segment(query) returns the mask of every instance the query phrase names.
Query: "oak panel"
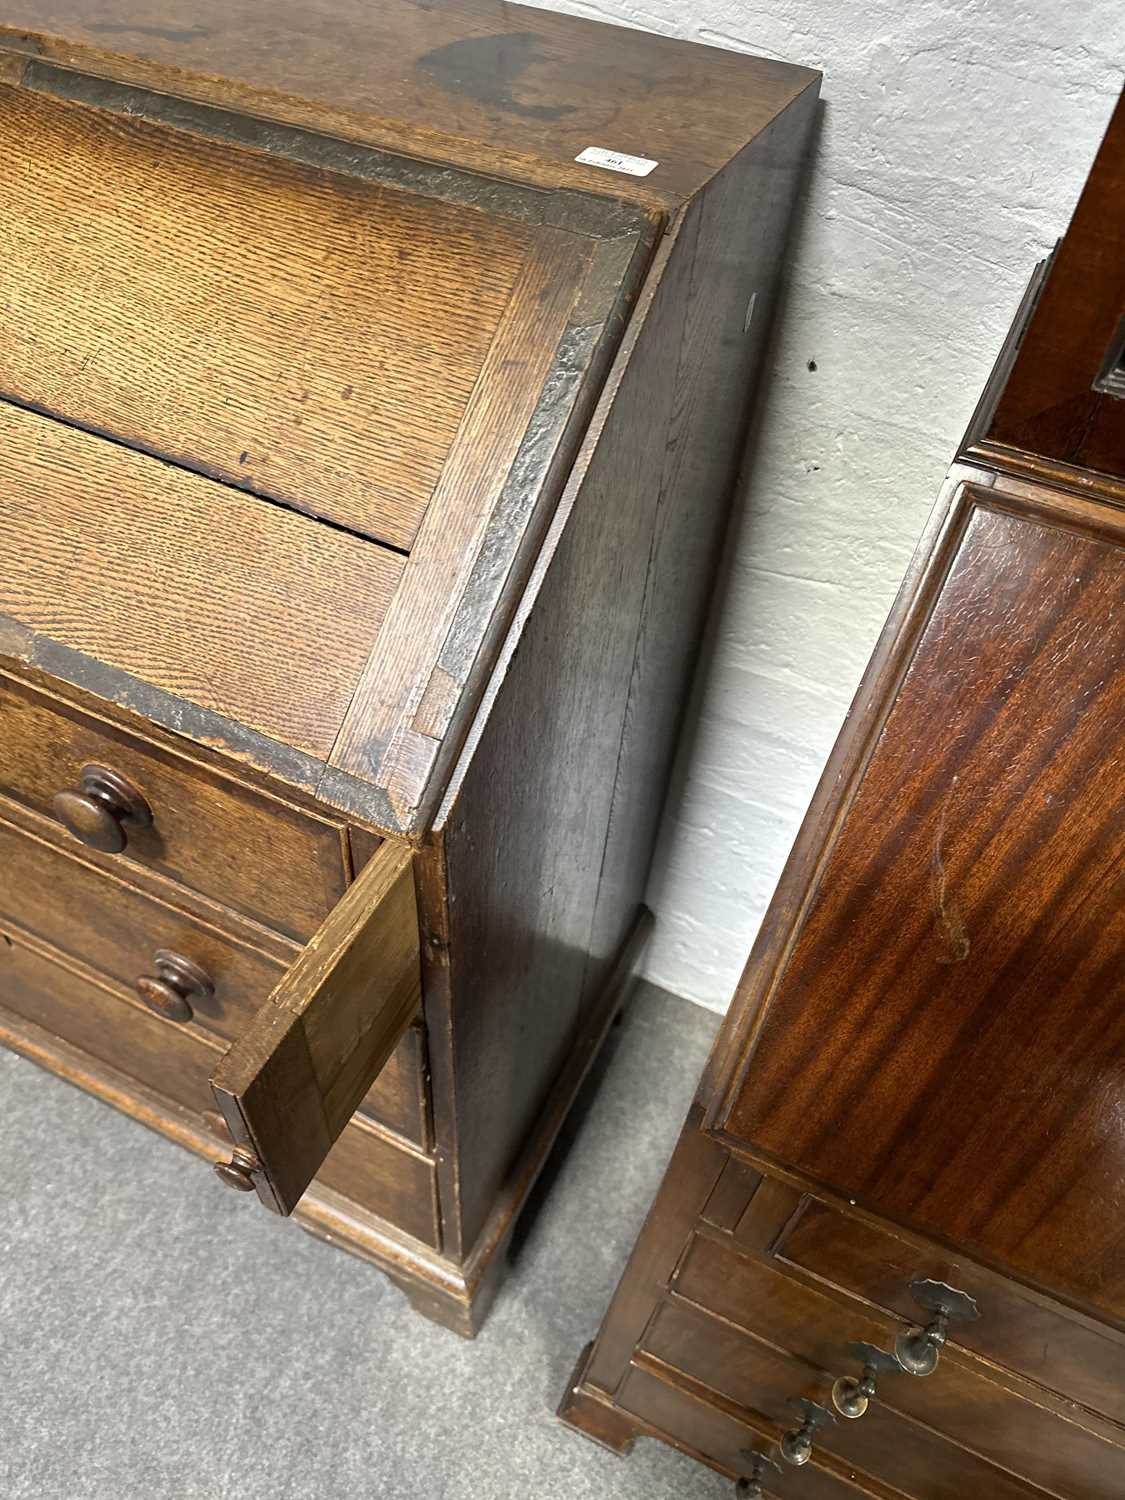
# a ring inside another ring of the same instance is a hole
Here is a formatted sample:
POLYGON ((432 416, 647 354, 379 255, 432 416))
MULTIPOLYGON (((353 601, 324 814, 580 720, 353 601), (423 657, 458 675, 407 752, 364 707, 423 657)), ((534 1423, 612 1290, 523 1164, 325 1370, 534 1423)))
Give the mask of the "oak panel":
MULTIPOLYGON (((981 490, 962 497, 947 571, 819 877, 786 966, 775 984, 727 1127, 735 1135, 873 1207, 1118 1318, 1125 1316, 1125 1116, 1118 1105, 1125 1038, 1125 805, 1120 748, 1125 732, 1125 565, 1118 514, 1049 494, 1020 516, 981 490)), ((747 979, 767 984, 768 971, 751 967, 747 979)))
POLYGON ((529 231, 517 223, 252 152, 238 150, 18 90, 0 89, 0 150, 9 164, 0 183, 0 305, 7 307, 6 334, 0 354, 0 392, 254 491, 280 499, 402 548, 410 547, 522 263, 529 231))
MULTIPOLYGON (((14 934, 4 934, 0 925, 0 1006, 47 1030, 97 1060, 151 1088, 195 1115, 211 1130, 212 1104, 208 1081, 219 1055, 210 1043, 127 1004, 114 989, 86 971, 71 970, 55 962, 14 934)), ((433 1164, 358 1126, 351 1127, 326 1166, 324 1183, 353 1197, 373 1213, 430 1245, 437 1244, 433 1164)))
POLYGON ((156 974, 152 957, 157 949, 171 949, 201 967, 215 984, 214 996, 192 1000, 193 1024, 230 1039, 244 1029, 283 974, 285 966, 174 907, 143 894, 123 882, 0 820, 0 922, 6 919, 131 990, 138 977, 156 974))
POLYGON ((185 0, 172 21, 156 0, 103 0, 95 16, 83 0, 5 0, 0 13, 0 40, 75 67, 161 90, 404 150, 416 156, 459 163, 513 178, 674 205, 701 187, 817 75, 785 64, 496 0, 444 0, 440 7, 409 0, 279 0, 263 27, 259 0, 185 0), (574 158, 591 144, 658 159, 660 168, 644 179, 577 164, 574 158))
POLYGON ((331 746, 402 571, 399 556, 306 518, 24 410, 0 402, 0 611, 31 632, 297 749, 324 756, 331 746))
POLYGON ((89 854, 90 861, 106 870, 135 863, 203 893, 299 941, 308 939, 344 892, 347 878, 339 827, 139 738, 106 721, 88 716, 68 703, 42 694, 17 679, 0 673, 0 793, 47 817, 53 817, 51 801, 55 793, 77 785, 81 767, 89 762, 116 770, 140 790, 154 813, 150 829, 130 829, 126 850, 118 855, 89 854))
POLYGON ((406 846, 384 843, 217 1068, 210 1085, 236 1142, 255 1156, 254 1184, 263 1203, 277 1213, 290 1214, 411 1022, 420 1002, 420 958, 411 851, 406 846))

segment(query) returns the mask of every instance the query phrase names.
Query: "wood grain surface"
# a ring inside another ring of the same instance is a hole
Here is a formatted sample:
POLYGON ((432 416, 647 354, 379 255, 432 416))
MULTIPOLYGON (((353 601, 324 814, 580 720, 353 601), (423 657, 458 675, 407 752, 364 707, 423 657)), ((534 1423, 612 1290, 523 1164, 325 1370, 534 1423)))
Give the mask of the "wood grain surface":
POLYGON ((564 185, 673 207, 692 194, 816 76, 807 69, 495 0, 446 0, 439 6, 406 0, 277 0, 265 25, 257 0, 186 0, 172 19, 158 0, 102 0, 93 14, 85 0, 5 0, 0 10, 0 43, 77 68, 257 114, 545 185, 564 185), (659 167, 645 179, 576 164, 575 157, 591 145, 659 160, 659 167))
POLYGON ((978 1353, 990 1363, 1017 1374, 1119 1424, 1125 1448, 1125 1336, 1072 1315, 1064 1308, 1033 1297, 1019 1284, 993 1276, 933 1245, 923 1248, 895 1237, 886 1227, 847 1217, 814 1200, 806 1200, 771 1250, 780 1263, 809 1273, 821 1282, 913 1322, 919 1310, 908 1290, 910 1281, 922 1276, 965 1289, 988 1315, 950 1328, 950 1346, 978 1353))
POLYGON ((1094 386, 1112 346, 1120 339, 1125 312, 1125 217, 1120 208, 1125 199, 1125 94, 1119 102, 1065 238, 1059 248, 992 417, 981 436, 986 450, 998 445, 1074 466, 1082 466, 1125 480, 1125 401, 1094 386))
POLYGON ((767 999, 750 1067, 725 1124, 730 1133, 889 1215, 928 1231, 1117 1319, 1125 1319, 1125 1130, 1118 1097, 1125 1042, 1125 874, 1121 744, 1125 735, 1125 534, 1120 513, 1061 495, 1007 492, 963 491, 951 559, 921 633, 903 664, 907 668, 779 973, 751 963, 744 983, 767 999))
POLYGON ((237 1144, 249 1146, 261 1165, 254 1182, 263 1203, 277 1213, 290 1214, 409 1025, 420 1003, 420 966, 411 851, 405 846, 386 842, 379 849, 212 1076, 212 1090, 237 1144))
POLYGON ((268 503, 10 405, 0 406, 0 612, 54 641, 298 749, 327 755, 402 570, 400 556, 268 503))
POLYGON ((0 149, 10 164, 0 180, 0 303, 8 312, 0 353, 0 392, 254 491, 273 496, 404 549, 410 547, 523 260, 528 232, 518 223, 190 136, 17 90, 0 88, 0 149))
POLYGON ((57 791, 77 785, 81 766, 91 763, 117 770, 142 791, 154 812, 152 826, 131 831, 127 848, 121 855, 85 855, 100 868, 150 869, 301 942, 310 937, 345 890, 348 874, 341 827, 174 751, 0 672, 0 794, 47 818, 53 818, 52 799, 57 791))
MULTIPOLYGON (((432 497, 430 512, 409 560, 331 754, 331 765, 352 774, 371 776, 373 765, 402 826, 408 826, 449 721, 415 723, 421 700, 485 546, 493 511, 537 406, 588 262, 589 248, 567 235, 542 236, 522 270, 517 292, 487 358, 450 460, 432 497)), ((484 560, 501 580, 521 546, 522 526, 492 538, 484 560)), ((471 640, 479 638, 491 612, 482 600, 477 619, 467 623, 471 640)), ((464 683, 449 681, 449 699, 456 705, 464 683)))
MULTIPOLYGON (((1123 1431, 1077 1413, 1067 1400, 1053 1404, 1036 1385, 1000 1377, 984 1362, 946 1348, 933 1374, 923 1380, 903 1374, 880 1377, 878 1403, 903 1418, 919 1422, 980 1458, 1049 1492, 1056 1491, 1059 1475, 1066 1475, 1066 1500, 1117 1500, 1125 1454, 1123 1431)), ((847 1353, 849 1342, 862 1341, 889 1349, 903 1322, 856 1302, 843 1301, 757 1257, 739 1254, 720 1236, 696 1234, 677 1269, 674 1293, 759 1340, 782 1348, 832 1379, 843 1373, 858 1373, 856 1360, 847 1353)), ((697 1349, 681 1358, 670 1344, 662 1341, 655 1353, 700 1374, 697 1349)), ((871 1472, 892 1483, 902 1483, 890 1461, 879 1463, 871 1472)), ((926 1494, 924 1484, 906 1493, 926 1494)), ((907 1318, 912 1323, 919 1313, 916 1306, 907 1318)))
POLYGON ((214 983, 214 995, 193 1001, 194 1026, 233 1040, 250 1022, 284 973, 285 964, 229 937, 225 933, 55 847, 49 843, 0 819, 0 923, 11 922, 119 983, 141 1005, 132 988, 139 977, 154 974, 153 955, 158 949, 171 949, 200 966, 214 983))
MULTIPOLYGON (((9 1012, 58 1037, 96 1065, 103 1064, 123 1083, 126 1077, 135 1080, 143 1098, 151 1089, 174 1110, 185 1111, 201 1130, 212 1102, 207 1079, 221 1055, 213 1042, 128 1004, 119 990, 80 965, 56 962, 56 955, 18 932, 5 935, 0 922, 0 1030, 9 1012)), ((422 1154, 408 1150, 358 1123, 348 1129, 324 1165, 324 1186, 348 1194, 377 1216, 398 1226, 408 1235, 434 1246, 438 1242, 433 1166, 422 1154)))

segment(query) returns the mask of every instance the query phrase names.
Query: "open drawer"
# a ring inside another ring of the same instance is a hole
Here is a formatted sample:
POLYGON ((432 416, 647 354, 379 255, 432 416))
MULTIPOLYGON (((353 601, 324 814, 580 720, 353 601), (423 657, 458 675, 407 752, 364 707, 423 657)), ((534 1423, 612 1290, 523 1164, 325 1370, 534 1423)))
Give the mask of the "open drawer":
POLYGON ((256 1190, 261 1201, 276 1214, 291 1213, 410 1024, 420 1002, 420 957, 411 850, 387 841, 379 849, 216 1069, 210 1083, 236 1147, 232 1159, 216 1168, 224 1183, 241 1190, 256 1190))

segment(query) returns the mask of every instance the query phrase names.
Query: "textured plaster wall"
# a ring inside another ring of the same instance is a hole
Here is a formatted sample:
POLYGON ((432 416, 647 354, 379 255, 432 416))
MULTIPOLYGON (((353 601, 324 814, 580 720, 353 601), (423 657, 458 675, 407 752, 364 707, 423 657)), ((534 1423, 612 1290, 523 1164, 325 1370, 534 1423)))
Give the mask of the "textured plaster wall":
POLYGON ((711 642, 650 888, 659 928, 646 963, 651 981, 712 1008, 725 1009, 799 823, 949 460, 974 407, 1033 266, 1062 234, 1120 87, 1125 45, 1123 0, 898 0, 553 0, 552 8, 814 66, 824 71, 822 126, 798 235, 791 246, 790 287, 764 397, 762 424, 732 546, 727 592, 717 606, 711 642))

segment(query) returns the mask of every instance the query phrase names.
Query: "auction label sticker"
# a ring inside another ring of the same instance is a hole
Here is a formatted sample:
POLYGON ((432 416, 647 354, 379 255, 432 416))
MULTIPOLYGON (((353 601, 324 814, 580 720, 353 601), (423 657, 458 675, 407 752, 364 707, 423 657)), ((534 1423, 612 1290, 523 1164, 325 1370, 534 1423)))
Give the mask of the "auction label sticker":
POLYGON ((576 163, 593 165, 604 169, 641 177, 647 176, 659 165, 658 161, 638 156, 612 151, 598 147, 587 147, 575 159, 576 163))

